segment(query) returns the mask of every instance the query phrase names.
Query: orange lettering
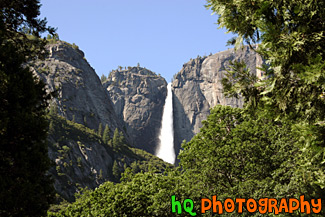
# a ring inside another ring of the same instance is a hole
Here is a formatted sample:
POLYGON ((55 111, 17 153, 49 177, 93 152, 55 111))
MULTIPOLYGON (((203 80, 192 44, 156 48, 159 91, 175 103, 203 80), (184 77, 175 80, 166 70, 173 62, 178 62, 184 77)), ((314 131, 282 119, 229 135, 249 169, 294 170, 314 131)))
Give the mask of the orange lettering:
POLYGON ((248 199, 246 204, 248 212, 249 212, 251 213, 256 211, 257 209, 257 204, 255 200, 251 198, 249 199, 248 199))
POLYGON ((322 205, 321 204, 321 199, 317 199, 317 204, 315 204, 315 199, 313 199, 312 198, 311 203, 313 207, 312 209, 314 213, 319 213, 321 210, 322 205))
POLYGON ((259 211, 261 214, 265 214, 267 212, 267 208, 268 198, 261 198, 263 199, 259 199, 258 204, 259 202, 259 211), (264 208, 264 209, 261 208, 265 207, 264 208))
POLYGON ((299 207, 299 201, 298 200, 294 198, 290 198, 289 201, 289 213, 293 213, 293 211, 297 210, 299 207), (293 205, 293 201, 296 205, 296 206, 293 205))
POLYGON ((305 211, 305 205, 307 210, 306 213, 306 214, 310 214, 311 209, 310 208, 310 204, 309 202, 304 200, 304 195, 300 196, 300 209, 303 214, 305 211))
POLYGON ((279 211, 279 212, 283 212, 282 210, 284 209, 284 212, 289 213, 287 212, 289 212, 287 202, 285 198, 282 198, 280 202, 279 211))
POLYGON ((277 204, 277 200, 273 198, 271 198, 269 199, 268 208, 268 212, 271 213, 273 212, 273 208, 274 209, 274 213, 276 216, 279 212, 278 211, 277 204), (272 203, 273 202, 275 203, 272 203))
POLYGON ((243 206, 243 202, 244 204, 245 200, 246 199, 236 198, 236 203, 238 203, 238 213, 242 213, 243 212, 242 208, 243 206))
POLYGON ((234 211, 235 209, 235 205, 233 200, 228 198, 228 199, 225 200, 224 205, 225 211, 229 213, 234 211))
POLYGON ((203 198, 202 200, 201 198, 201 213, 204 213, 211 208, 211 200, 207 198, 203 198), (208 203, 207 207, 206 204, 206 203, 208 203))
POLYGON ((218 208, 218 213, 221 214, 223 213, 222 203, 221 202, 216 200, 217 197, 215 196, 212 197, 213 201, 213 212, 216 213, 217 211, 217 205, 219 209, 218 208))

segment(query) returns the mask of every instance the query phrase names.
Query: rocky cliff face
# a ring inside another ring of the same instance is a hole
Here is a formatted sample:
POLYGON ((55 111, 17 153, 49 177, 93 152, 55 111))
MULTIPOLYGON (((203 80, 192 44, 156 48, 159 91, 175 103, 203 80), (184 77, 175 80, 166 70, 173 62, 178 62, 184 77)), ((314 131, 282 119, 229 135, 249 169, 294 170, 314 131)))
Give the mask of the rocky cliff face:
POLYGON ((164 103, 165 98, 167 94, 167 83, 164 78, 144 68, 138 67, 129 67, 128 69, 119 71, 117 70, 111 72, 107 80, 103 85, 105 89, 107 89, 109 95, 114 105, 115 111, 120 120, 124 122, 125 128, 129 135, 134 147, 140 148, 154 154, 159 140, 158 138, 161 125, 161 121, 164 103))
MULTIPOLYGON (((54 187, 61 197, 70 201, 74 199, 74 195, 81 188, 87 187, 93 189, 105 181, 118 181, 118 175, 123 172, 126 167, 131 166, 134 171, 139 167, 143 170, 147 161, 152 161, 150 165, 159 165, 161 170, 165 163, 151 155, 125 145, 117 149, 108 143, 103 142, 102 136, 97 133, 98 125, 102 124, 104 130, 105 125, 109 126, 111 139, 116 128, 120 131, 124 131, 121 123, 115 112, 110 98, 95 72, 85 59, 83 52, 76 47, 60 41, 53 44, 48 45, 49 57, 42 61, 38 61, 32 64, 35 72, 46 84, 48 91, 56 91, 56 96, 51 103, 49 121, 50 121, 48 141, 49 145, 49 157, 56 164, 49 171, 54 178, 54 187)), ((135 103, 143 113, 140 120, 133 120, 139 125, 147 119, 151 120, 150 127, 154 128, 155 124, 159 125, 158 117, 150 113, 151 109, 157 105, 161 105, 160 99, 151 99, 154 101, 140 100, 151 92, 158 94, 156 87, 160 87, 159 79, 154 79, 146 89, 148 76, 155 77, 144 69, 139 74, 141 82, 135 84, 139 92, 130 98, 130 103, 135 103), (141 76, 145 77, 143 83, 141 76)), ((129 106, 128 109, 136 109, 129 112, 137 112, 138 108, 129 106)), ((145 138, 147 132, 143 131, 145 138)))
POLYGON ((157 168, 158 170, 163 171, 168 165, 156 157, 137 149, 128 147, 126 143, 117 148, 104 143, 100 135, 94 131, 82 125, 67 120, 61 116, 53 114, 50 117, 50 125, 48 141, 49 147, 49 157, 55 162, 55 166, 52 167, 49 172, 54 178, 54 186, 58 194, 63 198, 70 201, 74 200, 74 194, 84 188, 94 189, 104 182, 109 181, 117 182, 121 174, 127 167, 131 167, 133 172, 137 172, 141 170, 148 171, 149 165, 157 168))
POLYGON ((34 65, 34 69, 41 78, 47 85, 49 91, 56 91, 57 97, 53 100, 52 104, 57 106, 59 115, 63 116, 69 120, 74 120, 74 122, 82 124, 92 129, 97 129, 101 122, 104 128, 106 123, 111 130, 112 134, 117 127, 121 132, 123 130, 115 114, 113 106, 97 75, 92 67, 88 63, 84 57, 84 53, 75 46, 73 46, 65 42, 59 41, 55 43, 48 45, 49 57, 43 61, 37 61, 34 65))
POLYGON ((244 61, 252 73, 257 73, 259 77, 256 67, 262 65, 262 59, 252 50, 245 46, 244 49, 235 50, 231 49, 211 55, 207 57, 201 57, 194 59, 183 65, 183 67, 177 75, 172 83, 173 91, 174 121, 175 145, 176 152, 179 151, 181 143, 184 139, 188 141, 197 133, 202 126, 202 121, 206 119, 209 114, 209 109, 217 104, 228 105, 235 107, 243 107, 243 102, 241 99, 227 98, 222 93, 223 88, 221 82, 224 75, 229 64, 229 60, 235 60, 244 61))
MULTIPOLYGON (((125 167, 130 166, 135 170, 143 167, 139 161, 144 162, 152 159, 151 165, 159 164, 161 169, 166 166, 158 159, 138 150, 126 146, 118 150, 102 140, 101 136, 96 132, 100 123, 109 127, 111 138, 116 127, 126 135, 127 143, 154 154, 159 141, 159 136, 164 103, 167 92, 167 83, 164 78, 144 68, 136 67, 112 71, 103 86, 95 72, 85 59, 83 52, 76 47, 64 42, 58 42, 47 46, 50 54, 46 60, 35 62, 33 67, 35 72, 47 85, 49 91, 56 91, 57 95, 51 104, 55 111, 51 119, 49 139, 49 155, 56 165, 49 171, 55 179, 55 187, 57 191, 63 198, 72 200, 79 187, 95 188, 106 180, 117 181, 116 174, 123 172, 125 167)), ((246 48, 236 52, 232 49, 209 56, 192 60, 185 64, 172 83, 173 93, 175 148, 178 153, 182 139, 190 140, 194 134, 198 133, 201 126, 201 121, 207 118, 210 108, 218 104, 242 107, 242 100, 224 98, 221 81, 230 60, 242 60, 246 62, 252 73, 259 73, 255 67, 263 62, 254 52, 246 48)))

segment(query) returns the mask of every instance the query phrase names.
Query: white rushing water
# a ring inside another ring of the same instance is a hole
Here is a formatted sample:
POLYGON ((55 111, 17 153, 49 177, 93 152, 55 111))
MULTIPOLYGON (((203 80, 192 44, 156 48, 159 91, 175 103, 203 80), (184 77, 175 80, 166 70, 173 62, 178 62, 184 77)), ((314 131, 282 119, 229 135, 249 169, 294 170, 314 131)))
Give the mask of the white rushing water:
POLYGON ((175 160, 174 142, 173 121, 173 111, 172 96, 171 83, 169 83, 167 87, 167 96, 165 102, 162 119, 162 124, 159 137, 160 143, 158 146, 156 153, 157 156, 167 162, 174 164, 175 160))

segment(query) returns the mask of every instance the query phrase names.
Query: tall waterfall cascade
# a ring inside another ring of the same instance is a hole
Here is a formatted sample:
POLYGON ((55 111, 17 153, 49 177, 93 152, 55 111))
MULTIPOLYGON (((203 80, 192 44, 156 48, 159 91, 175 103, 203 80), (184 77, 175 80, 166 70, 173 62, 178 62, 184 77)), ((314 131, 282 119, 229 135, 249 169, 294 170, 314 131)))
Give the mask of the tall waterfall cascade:
POLYGON ((171 83, 169 83, 167 87, 167 96, 165 100, 165 102, 162 119, 162 123, 159 136, 160 144, 159 144, 156 152, 156 156, 157 156, 165 161, 169 163, 174 164, 175 160, 174 140, 173 119, 173 111, 172 92, 171 83))

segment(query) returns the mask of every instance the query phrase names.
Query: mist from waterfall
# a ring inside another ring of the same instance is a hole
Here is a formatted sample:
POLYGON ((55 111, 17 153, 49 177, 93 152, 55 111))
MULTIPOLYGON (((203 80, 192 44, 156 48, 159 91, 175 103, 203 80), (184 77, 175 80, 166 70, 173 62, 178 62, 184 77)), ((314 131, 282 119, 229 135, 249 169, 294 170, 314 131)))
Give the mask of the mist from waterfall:
POLYGON ((167 86, 167 96, 165 100, 165 102, 162 119, 162 123, 159 136, 160 144, 159 144, 156 152, 156 156, 157 156, 165 161, 169 163, 174 164, 175 160, 174 140, 173 121, 173 108, 172 95, 171 84, 170 82, 167 86))

